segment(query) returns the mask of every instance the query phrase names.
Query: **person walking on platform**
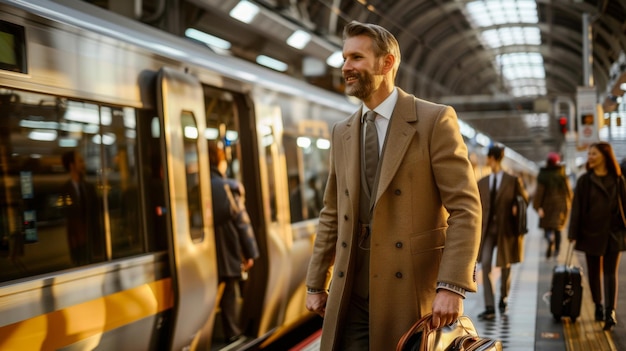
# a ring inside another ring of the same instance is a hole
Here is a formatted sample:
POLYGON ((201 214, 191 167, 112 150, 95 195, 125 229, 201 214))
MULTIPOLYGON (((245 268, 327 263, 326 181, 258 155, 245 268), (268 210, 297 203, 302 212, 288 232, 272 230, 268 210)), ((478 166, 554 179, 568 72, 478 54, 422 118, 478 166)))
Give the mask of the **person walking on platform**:
POLYGON ((537 212, 539 216, 539 227, 544 229, 544 233, 547 243, 546 258, 550 258, 554 253, 554 257, 558 257, 561 241, 561 233, 566 223, 569 213, 573 194, 569 180, 565 173, 565 167, 559 163, 561 159, 557 153, 549 152, 547 159, 546 167, 540 169, 537 179, 537 187, 533 201, 533 207, 537 212))
POLYGON ((590 145, 588 152, 588 159, 586 165, 587 172, 578 179, 574 193, 568 235, 569 241, 575 241, 574 249, 585 252, 588 276, 592 299, 596 306, 595 318, 598 322, 604 320, 604 330, 612 330, 617 323, 615 313, 618 290, 618 269, 622 250, 626 250, 626 228, 624 216, 624 179, 610 143, 604 142, 598 142, 590 145), (602 278, 604 280, 605 310, 602 304, 602 278))
POLYGON ((514 226, 514 217, 518 212, 516 196, 522 196, 525 203, 528 203, 528 194, 523 185, 521 179, 504 171, 501 164, 504 156, 504 148, 495 144, 488 149, 487 161, 492 173, 479 181, 478 185, 482 206, 482 231, 481 242, 478 260, 481 264, 483 280, 485 311, 478 315, 479 319, 490 320, 496 318, 495 309, 494 286, 491 279, 491 267, 493 260, 493 253, 497 246, 496 265, 501 268, 500 297, 498 306, 501 313, 506 311, 508 295, 511 282, 510 271, 511 264, 522 262, 524 237, 515 233, 514 226))
POLYGON ((363 103, 357 112, 333 126, 330 169, 315 243, 306 278, 307 291, 306 308, 324 317, 320 350, 334 350, 383 351, 394 350, 403 333, 424 314, 433 312, 433 328, 453 323, 463 311, 463 298, 467 291, 476 291, 475 264, 480 234, 478 224, 481 212, 476 181, 453 108, 421 100, 397 88, 394 83, 400 62, 399 44, 392 34, 381 26, 353 21, 344 27, 343 70, 347 93, 360 99, 363 103))

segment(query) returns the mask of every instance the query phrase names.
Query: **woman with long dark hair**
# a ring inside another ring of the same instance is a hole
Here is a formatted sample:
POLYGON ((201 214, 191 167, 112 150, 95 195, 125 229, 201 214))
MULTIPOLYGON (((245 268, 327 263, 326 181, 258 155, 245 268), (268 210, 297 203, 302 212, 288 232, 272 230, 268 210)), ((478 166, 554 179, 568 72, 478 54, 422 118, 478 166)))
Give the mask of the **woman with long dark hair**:
POLYGON ((620 168, 610 144, 606 142, 598 142, 590 145, 588 152, 588 160, 586 166, 587 172, 578 179, 573 200, 568 237, 570 241, 575 241, 575 249, 584 252, 586 256, 588 277, 593 301, 596 306, 595 319, 599 321, 605 320, 604 330, 612 330, 617 323, 615 312, 618 289, 618 270, 621 252, 626 250, 625 238, 626 230, 623 209, 624 180, 620 168), (604 284, 604 301, 606 305, 604 309, 602 303, 602 280, 604 284))

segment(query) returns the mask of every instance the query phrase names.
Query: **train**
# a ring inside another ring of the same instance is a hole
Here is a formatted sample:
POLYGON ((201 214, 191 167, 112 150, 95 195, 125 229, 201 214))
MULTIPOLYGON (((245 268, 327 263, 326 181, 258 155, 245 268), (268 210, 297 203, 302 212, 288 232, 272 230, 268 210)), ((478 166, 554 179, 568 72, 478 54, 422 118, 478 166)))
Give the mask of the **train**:
MULTIPOLYGON (((305 308, 305 273, 312 249, 328 169, 331 125, 356 111, 360 106, 349 98, 231 56, 215 53, 207 47, 77 0, 0 0, 0 261, 0 350, 178 350, 263 349, 279 336, 314 317, 305 308), (219 319, 220 281, 217 273, 207 143, 211 141, 219 142, 227 156, 229 177, 239 180, 245 188, 245 201, 261 255, 240 286, 237 299, 240 323, 245 333, 234 345, 225 342, 219 319), (71 251, 69 207, 76 206, 63 190, 71 180, 62 158, 69 152, 83 156, 85 180, 95 188, 95 211, 78 219, 92 218, 97 227, 87 233, 86 260, 77 261, 71 251)), ((477 172, 483 172, 484 144, 475 143, 476 132, 462 124, 471 154, 477 155, 477 172)), ((510 159, 510 163, 533 172, 527 161, 510 159)))

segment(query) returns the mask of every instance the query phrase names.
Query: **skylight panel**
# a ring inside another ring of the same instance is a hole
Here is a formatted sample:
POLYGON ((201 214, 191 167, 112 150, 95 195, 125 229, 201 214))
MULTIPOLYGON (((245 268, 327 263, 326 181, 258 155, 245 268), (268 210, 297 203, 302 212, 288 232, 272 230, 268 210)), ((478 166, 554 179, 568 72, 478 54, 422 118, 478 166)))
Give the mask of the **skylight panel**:
POLYGON ((477 0, 466 3, 466 9, 468 21, 481 32, 479 38, 485 47, 495 49, 507 47, 509 52, 514 47, 518 47, 522 50, 526 50, 525 47, 534 52, 518 52, 494 56, 494 66, 505 79, 503 83, 505 87, 510 87, 510 93, 516 96, 545 94, 546 89, 545 82, 545 70, 542 56, 532 47, 541 45, 541 32, 539 28, 532 25, 538 23, 537 5, 536 0, 477 0))

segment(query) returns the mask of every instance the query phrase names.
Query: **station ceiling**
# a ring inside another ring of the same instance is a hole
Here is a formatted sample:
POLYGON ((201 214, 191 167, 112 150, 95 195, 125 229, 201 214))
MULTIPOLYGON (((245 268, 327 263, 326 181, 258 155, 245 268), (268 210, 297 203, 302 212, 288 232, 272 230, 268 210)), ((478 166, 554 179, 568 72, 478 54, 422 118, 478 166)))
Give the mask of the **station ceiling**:
MULTIPOLYGON (((353 20, 379 24, 390 30, 398 39, 402 53, 402 63, 396 85, 421 98, 454 106, 462 119, 496 141, 506 145, 531 161, 542 162, 549 151, 560 151, 564 139, 558 124, 559 116, 571 117, 571 103, 576 103, 577 89, 582 86, 592 86, 597 90, 599 103, 608 112, 616 108, 616 98, 622 95, 619 85, 626 81, 626 0, 247 0, 260 10, 248 24, 228 15, 241 0, 137 0, 141 6, 140 14, 135 10, 131 15, 142 21, 182 36, 189 27, 223 39, 231 43, 230 54, 252 61, 259 55, 266 55, 287 63, 289 67, 285 73, 337 92, 344 91, 340 68, 326 65, 326 60, 332 53, 341 49, 341 35, 344 25, 353 20), (288 37, 299 28, 313 37, 303 49, 297 49, 285 44, 288 37)), ((115 11, 128 11, 128 0, 89 1, 115 11)))

